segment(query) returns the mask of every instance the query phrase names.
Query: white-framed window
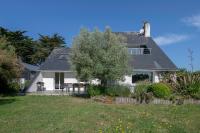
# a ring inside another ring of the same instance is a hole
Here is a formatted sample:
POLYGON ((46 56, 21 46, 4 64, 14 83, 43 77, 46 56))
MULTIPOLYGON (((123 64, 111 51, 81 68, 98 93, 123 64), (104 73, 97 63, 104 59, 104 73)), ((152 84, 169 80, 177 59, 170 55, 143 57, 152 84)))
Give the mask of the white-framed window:
POLYGON ((139 72, 135 72, 132 76, 132 83, 135 83, 143 81, 153 82, 153 72, 137 71, 139 72))
POLYGON ((129 54, 134 55, 150 55, 151 53, 151 48, 128 48, 128 50, 129 54))

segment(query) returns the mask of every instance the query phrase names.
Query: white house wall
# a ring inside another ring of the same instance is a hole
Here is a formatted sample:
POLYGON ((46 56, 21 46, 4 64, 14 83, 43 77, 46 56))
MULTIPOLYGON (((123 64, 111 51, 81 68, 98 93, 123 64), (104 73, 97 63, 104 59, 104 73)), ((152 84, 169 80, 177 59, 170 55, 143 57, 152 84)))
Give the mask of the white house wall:
POLYGON ((158 83, 159 81, 159 72, 153 72, 153 80, 154 78, 153 82, 155 83, 158 83))
POLYGON ((91 81, 91 84, 97 85, 101 83, 100 82, 98 79, 95 79, 91 81))
POLYGON ((78 83, 78 81, 75 76, 72 72, 65 72, 64 75, 64 83, 78 83))
POLYGON ((64 78, 64 83, 78 83, 78 80, 75 78, 64 78))
POLYGON ((25 78, 19 78, 20 89, 22 89, 23 90, 25 86, 25 78))
POLYGON ((42 82, 42 78, 43 80, 42 75, 40 71, 38 75, 36 75, 37 77, 36 76, 34 80, 27 90, 27 92, 36 92, 37 90, 37 82, 42 82))
MULTIPOLYGON (((27 91, 28 92, 32 92, 37 91, 37 82, 44 82, 44 86, 46 89, 47 90, 54 90, 55 88, 55 72, 40 72, 40 73, 37 77, 33 82, 27 91)), ((74 74, 71 72, 64 72, 64 83, 79 83, 79 82, 76 78, 74 74)), ((132 83, 132 75, 126 75, 123 81, 119 81, 120 84, 124 84, 133 86, 136 85, 132 83)), ((159 81, 159 72, 155 72, 154 70, 153 75, 153 81, 154 83, 158 83, 159 81)), ((97 80, 92 80, 92 84, 99 84, 100 82, 96 79, 97 80)))
POLYGON ((133 85, 132 82, 132 75, 128 75, 126 76, 125 76, 123 81, 119 81, 120 84, 124 84, 133 85))
MULTIPOLYGON (((64 83, 78 83, 81 81, 77 80, 77 79, 74 73, 70 72, 65 72, 64 75, 64 83)), ((96 85, 100 83, 98 79, 94 79, 93 81, 92 79, 92 84, 96 84, 96 85)))
MULTIPOLYGON (((42 72, 43 82, 44 82, 44 86, 46 89, 47 90, 54 90, 55 88, 55 72, 42 72)), ((64 72, 64 83, 78 83, 78 81, 75 77, 71 72, 64 72)))
POLYGON ((55 87, 54 82, 55 76, 55 72, 42 72, 43 82, 44 82, 44 86, 46 89, 47 90, 54 90, 55 87))

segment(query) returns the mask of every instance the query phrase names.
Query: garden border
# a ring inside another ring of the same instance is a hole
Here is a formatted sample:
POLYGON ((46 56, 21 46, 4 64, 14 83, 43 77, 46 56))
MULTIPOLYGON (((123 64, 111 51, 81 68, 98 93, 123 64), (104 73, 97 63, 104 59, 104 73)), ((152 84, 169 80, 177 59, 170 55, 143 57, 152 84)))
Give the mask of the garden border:
MULTIPOLYGON (((178 105, 183 104, 199 104, 200 106, 200 100, 190 99, 182 99, 170 100, 158 99, 154 99, 148 104, 162 104, 166 105, 175 104, 180 104, 178 105)), ((137 102, 137 99, 128 97, 116 97, 114 102, 117 104, 141 104, 138 100, 137 102)), ((146 103, 144 102, 141 103, 144 104, 146 103)))

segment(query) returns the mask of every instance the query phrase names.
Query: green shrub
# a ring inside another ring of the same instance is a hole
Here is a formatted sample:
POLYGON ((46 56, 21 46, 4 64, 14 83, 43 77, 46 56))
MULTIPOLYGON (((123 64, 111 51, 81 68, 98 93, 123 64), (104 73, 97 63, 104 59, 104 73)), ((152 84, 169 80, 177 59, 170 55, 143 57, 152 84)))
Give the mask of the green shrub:
POLYGON ((147 88, 149 85, 150 84, 142 83, 138 83, 135 87, 134 93, 136 96, 140 96, 142 94, 147 92, 147 88))
POLYGON ((116 85, 105 87, 98 85, 89 85, 87 88, 87 92, 90 97, 91 97, 99 95, 103 95, 114 96, 112 97, 117 96, 130 96, 131 93, 129 87, 122 85, 116 85))
POLYGON ((194 98, 200 100, 200 91, 196 92, 196 93, 191 95, 193 99, 194 98))
POLYGON ((9 88, 8 86, 7 91, 6 93, 9 94, 14 94, 19 92, 20 88, 20 84, 17 82, 12 82, 8 84, 9 88))
POLYGON ((99 86, 95 85, 89 85, 87 89, 87 92, 90 97, 96 96, 101 94, 101 89, 100 91, 101 88, 99 86))
POLYGON ((143 83, 138 83, 135 87, 134 96, 137 100, 138 102, 143 103, 144 100, 146 104, 147 103, 148 103, 153 100, 153 94, 151 92, 147 92, 147 89, 149 85, 149 83, 145 83, 141 82, 143 83))
POLYGON ((173 91, 177 94, 179 94, 185 96, 190 96, 194 95, 194 92, 198 90, 196 86, 200 86, 197 84, 200 84, 199 82, 200 80, 200 73, 198 72, 181 71, 179 71, 175 73, 167 73, 163 75, 164 79, 163 77, 163 82, 168 83, 166 84, 170 84, 170 85, 173 89, 173 91))
POLYGON ((191 97, 196 99, 200 99, 200 83, 198 82, 195 83, 190 85, 187 90, 187 95, 188 93, 191 97))
POLYGON ((131 92, 130 93, 130 88, 128 86, 122 85, 113 85, 115 86, 110 86, 105 89, 105 94, 111 96, 124 96, 125 97, 130 96, 131 92))
POLYGON ((196 82, 197 83, 194 83, 190 85, 189 86, 187 89, 187 93, 191 95, 192 94, 194 94, 198 92, 199 90, 200 92, 200 83, 196 82))
POLYGON ((170 96, 171 92, 170 87, 163 83, 155 83, 151 85, 149 87, 148 85, 148 90, 146 91, 151 92, 152 92, 155 97, 160 98, 166 98, 170 96))

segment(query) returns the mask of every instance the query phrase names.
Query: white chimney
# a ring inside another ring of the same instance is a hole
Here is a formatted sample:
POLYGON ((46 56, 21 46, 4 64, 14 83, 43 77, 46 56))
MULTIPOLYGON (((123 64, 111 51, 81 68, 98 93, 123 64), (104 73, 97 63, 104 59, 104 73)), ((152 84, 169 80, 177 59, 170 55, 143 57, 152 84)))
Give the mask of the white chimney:
POLYGON ((144 36, 146 37, 150 37, 150 22, 149 24, 146 20, 146 22, 144 22, 144 28, 143 26, 144 32, 144 36))
POLYGON ((139 33, 142 34, 144 34, 144 29, 142 29, 144 28, 140 29, 139 33))

